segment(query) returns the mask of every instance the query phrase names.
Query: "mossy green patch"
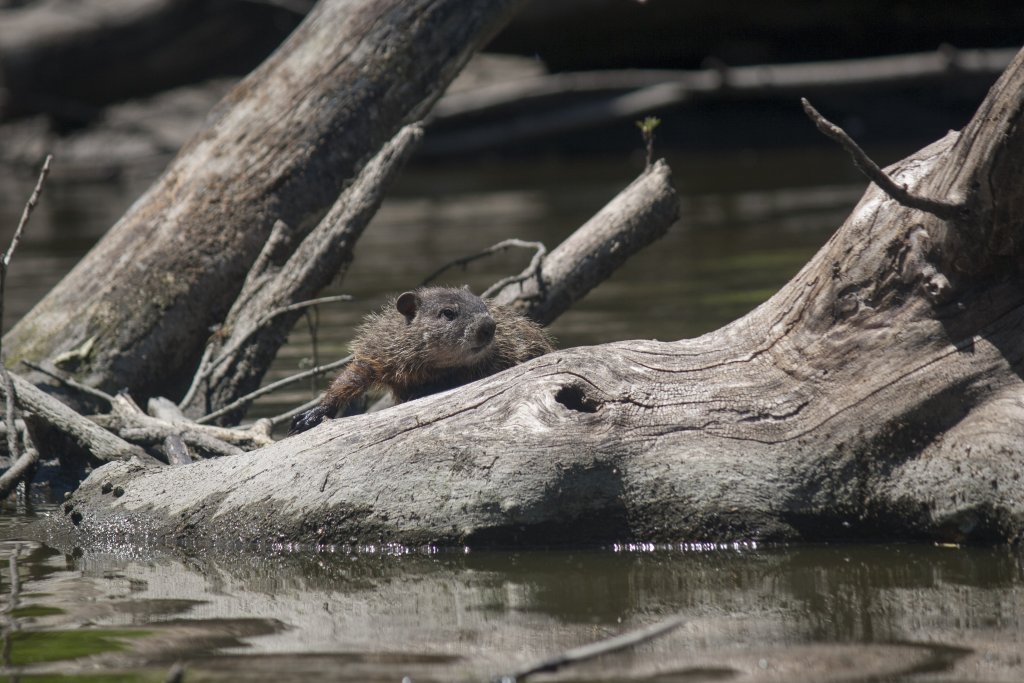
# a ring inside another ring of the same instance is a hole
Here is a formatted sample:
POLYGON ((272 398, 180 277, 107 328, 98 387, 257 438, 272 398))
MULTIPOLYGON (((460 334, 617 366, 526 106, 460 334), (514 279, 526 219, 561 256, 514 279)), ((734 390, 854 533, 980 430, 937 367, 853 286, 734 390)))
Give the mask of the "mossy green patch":
POLYGON ((37 631, 18 631, 11 635, 11 664, 22 665, 71 659, 106 652, 123 650, 127 646, 120 640, 148 635, 149 631, 139 630, 82 629, 81 630, 37 631))

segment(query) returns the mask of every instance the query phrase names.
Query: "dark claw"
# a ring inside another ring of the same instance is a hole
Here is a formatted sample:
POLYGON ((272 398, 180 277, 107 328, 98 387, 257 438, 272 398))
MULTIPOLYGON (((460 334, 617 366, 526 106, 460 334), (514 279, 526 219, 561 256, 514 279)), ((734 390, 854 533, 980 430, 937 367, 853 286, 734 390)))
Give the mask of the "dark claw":
POLYGON ((327 418, 333 417, 334 412, 328 407, 323 405, 319 405, 293 417, 288 435, 291 436, 308 430, 318 425, 327 418))

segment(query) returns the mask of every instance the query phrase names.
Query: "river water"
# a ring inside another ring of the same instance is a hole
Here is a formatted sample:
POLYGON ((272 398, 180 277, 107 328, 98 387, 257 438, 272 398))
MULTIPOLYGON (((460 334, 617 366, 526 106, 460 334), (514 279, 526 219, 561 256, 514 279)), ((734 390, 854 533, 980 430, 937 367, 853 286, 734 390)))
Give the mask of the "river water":
MULTIPOLYGON (((44 522, 58 503, 41 496, 28 505, 11 501, 0 519, 0 579, 5 608, 3 663, 17 680, 51 680, 44 675, 72 675, 88 681, 161 681, 175 661, 186 662, 186 680, 247 681, 483 681, 518 671, 577 646, 678 617, 679 626, 655 639, 528 680, 758 681, 1024 681, 1024 564, 1019 550, 916 545, 722 546, 688 544, 506 552, 453 548, 371 548, 355 552, 283 547, 268 556, 221 557, 119 548, 79 548, 49 540, 44 522), (14 567, 21 583, 14 592, 11 579, 14 567)), ((866 186, 838 151, 826 148, 671 157, 684 217, 667 235, 552 325, 562 347, 633 338, 674 339, 699 335, 749 311, 791 277, 840 224, 866 186)), ((355 266, 334 293, 351 293, 355 302, 321 307, 316 345, 301 322, 267 379, 342 354, 353 325, 388 294, 413 286, 443 263, 513 236, 554 246, 636 176, 641 162, 635 158, 576 161, 483 162, 460 168, 415 166, 407 170, 357 249, 355 266)), ((5 326, 23 315, 150 183, 161 165, 98 177, 62 172, 59 163, 10 270, 5 326)), ((0 240, 5 245, 35 178, 28 172, 0 174, 0 240)), ((477 291, 524 266, 530 254, 509 254, 452 274, 448 282, 469 283, 477 291)), ((261 402, 258 414, 274 414, 309 398, 318 387, 303 385, 261 402)), ((895 160, 907 150, 895 150, 878 160, 895 160)))

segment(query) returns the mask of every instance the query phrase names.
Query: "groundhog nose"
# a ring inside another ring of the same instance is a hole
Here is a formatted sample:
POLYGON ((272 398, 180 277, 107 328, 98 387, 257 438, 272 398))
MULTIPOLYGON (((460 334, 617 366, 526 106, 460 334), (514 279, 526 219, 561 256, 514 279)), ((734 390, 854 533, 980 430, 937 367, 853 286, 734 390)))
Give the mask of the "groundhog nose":
POLYGON ((490 343, 494 337, 496 326, 495 322, 491 319, 481 321, 476 334, 477 342, 482 345, 490 343))

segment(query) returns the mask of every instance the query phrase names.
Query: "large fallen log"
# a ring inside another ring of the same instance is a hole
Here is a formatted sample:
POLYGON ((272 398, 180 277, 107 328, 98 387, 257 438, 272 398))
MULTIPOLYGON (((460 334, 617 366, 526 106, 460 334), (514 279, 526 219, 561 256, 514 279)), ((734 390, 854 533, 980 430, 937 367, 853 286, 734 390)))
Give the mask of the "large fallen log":
POLYGON ((504 544, 711 538, 808 539, 859 536, 940 539, 950 541, 1016 541, 1024 538, 1024 336, 1024 288, 1021 281, 1024 145, 1024 56, 1021 51, 967 126, 887 169, 923 208, 908 208, 873 184, 841 228, 791 282, 746 317, 700 338, 673 342, 633 341, 559 351, 470 385, 373 414, 341 419, 244 456, 157 470, 119 461, 96 470, 66 505, 67 518, 89 535, 117 541, 127 529, 134 539, 233 544, 286 539, 309 543, 504 544), (118 499, 103 493, 105 481, 125 491, 118 499))

